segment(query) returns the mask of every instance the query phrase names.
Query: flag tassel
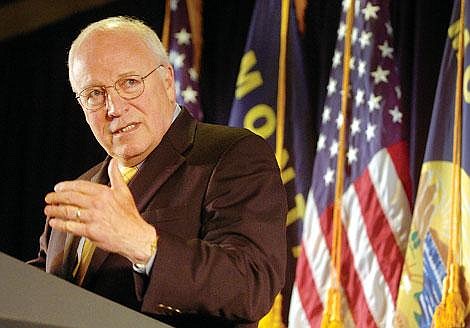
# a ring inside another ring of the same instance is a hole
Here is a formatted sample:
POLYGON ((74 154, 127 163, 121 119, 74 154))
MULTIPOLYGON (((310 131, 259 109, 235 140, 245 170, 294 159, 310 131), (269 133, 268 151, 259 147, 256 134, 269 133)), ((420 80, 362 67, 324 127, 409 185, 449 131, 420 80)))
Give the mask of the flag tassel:
POLYGON ((343 328, 343 323, 341 319, 340 306, 341 302, 340 293, 337 288, 329 288, 328 294, 327 305, 324 312, 321 324, 321 328, 343 328))
POLYGON ((460 290, 460 272, 458 264, 453 263, 450 268, 450 273, 444 280, 444 295, 441 302, 435 312, 433 320, 435 328, 444 328, 465 327, 465 307, 460 290))

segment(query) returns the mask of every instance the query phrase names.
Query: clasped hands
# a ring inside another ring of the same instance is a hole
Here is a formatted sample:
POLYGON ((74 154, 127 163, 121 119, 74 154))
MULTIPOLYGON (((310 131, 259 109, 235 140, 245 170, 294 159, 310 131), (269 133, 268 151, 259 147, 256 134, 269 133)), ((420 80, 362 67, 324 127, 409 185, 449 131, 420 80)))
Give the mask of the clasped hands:
POLYGON ((108 171, 111 186, 107 186, 87 181, 78 180, 61 182, 54 186, 54 192, 48 193, 45 198, 46 204, 44 212, 49 219, 49 225, 54 229, 70 233, 88 238, 98 247, 107 251, 117 253, 127 258, 133 263, 145 264, 151 257, 158 237, 155 228, 144 220, 138 212, 132 195, 118 168, 117 159, 112 159, 109 164, 108 171))

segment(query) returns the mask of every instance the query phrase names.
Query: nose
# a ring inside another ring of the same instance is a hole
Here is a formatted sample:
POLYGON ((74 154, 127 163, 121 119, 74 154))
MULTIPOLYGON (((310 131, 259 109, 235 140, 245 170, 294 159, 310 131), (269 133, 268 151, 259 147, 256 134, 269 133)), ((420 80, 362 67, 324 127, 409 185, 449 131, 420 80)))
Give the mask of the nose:
POLYGON ((106 104, 105 102, 107 116, 110 117, 117 117, 121 116, 123 111, 124 111, 127 104, 125 100, 126 99, 121 98, 117 92, 114 88, 109 88, 108 90, 107 88, 106 99, 106 104))

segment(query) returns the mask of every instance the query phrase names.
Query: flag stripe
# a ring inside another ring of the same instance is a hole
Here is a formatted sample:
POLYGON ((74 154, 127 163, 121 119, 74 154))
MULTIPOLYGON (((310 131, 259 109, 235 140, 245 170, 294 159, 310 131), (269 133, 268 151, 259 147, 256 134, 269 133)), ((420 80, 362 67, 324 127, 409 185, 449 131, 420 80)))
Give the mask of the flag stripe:
MULTIPOLYGON (((302 306, 295 306, 290 308, 289 315, 289 325, 293 327, 314 327, 314 324, 309 322, 302 306)), ((296 284, 294 284, 292 291, 291 300, 291 304, 298 305, 302 305, 302 302, 300 298, 300 294, 296 284)))
MULTIPOLYGON (((313 323, 312 327, 320 327, 322 317, 322 313, 326 299, 327 292, 331 282, 329 278, 329 270, 324 269, 330 265, 330 256, 326 241, 320 229, 318 229, 318 213, 316 205, 314 201, 312 192, 308 193, 307 206, 305 215, 316 219, 305 221, 304 226, 304 255, 307 260, 297 267, 300 269, 310 271, 309 275, 312 277, 316 290, 313 294, 310 289, 301 288, 304 286, 298 286, 298 291, 302 298, 311 298, 311 308, 313 309, 308 316, 309 321, 313 323)), ((342 296, 343 321, 346 327, 350 327, 354 326, 354 322, 345 298, 342 296)), ((295 311, 289 314, 289 322, 296 322, 295 311)), ((294 305, 293 309, 298 308, 294 305)), ((298 326, 293 323, 292 326, 298 326)))
MULTIPOLYGON (((405 163, 409 163, 408 142, 404 141, 388 146, 388 151, 394 164, 398 176, 400 180, 403 185, 404 190, 406 191, 406 195, 408 200, 408 204, 410 204, 412 209, 412 183, 410 173, 408 167, 402 164, 405 163)), ((410 205, 406 206, 410 209, 410 205)))
POLYGON ((389 326, 384 323, 391 323, 393 316, 393 308, 387 305, 393 303, 393 299, 380 267, 379 257, 375 254, 374 249, 368 236, 368 232, 364 222, 363 211, 361 206, 360 195, 354 186, 350 186, 344 196, 344 211, 350 211, 345 219, 345 224, 349 227, 347 232, 351 250, 354 255, 354 266, 361 281, 361 287, 367 300, 369 309, 375 321, 379 327, 389 326))
MULTIPOLYGON (((323 310, 323 306, 320 300, 315 283, 311 273, 311 269, 308 270, 301 270, 297 273, 296 277, 297 281, 297 286, 303 291, 309 291, 309 293, 303 293, 299 294, 300 300, 302 304, 303 310, 305 313, 311 326, 313 327, 315 323, 314 318, 321 318, 323 310)), ((302 243, 302 249, 300 257, 298 258, 298 262, 302 266, 309 266, 307 258, 305 255, 308 248, 305 247, 304 243, 302 243)))
MULTIPOLYGON (((354 258, 344 231, 347 231, 345 226, 343 225, 342 229, 343 233, 341 237, 341 271, 341 284, 346 290, 345 295, 353 316, 354 321, 358 327, 376 327, 373 317, 369 309, 359 277, 353 265, 354 261, 354 258)), ((332 238, 332 227, 333 207, 329 206, 321 216, 320 221, 321 228, 326 239, 328 247, 331 254, 332 238)))
POLYGON ((395 237, 396 242, 403 256, 406 246, 411 218, 411 210, 408 195, 407 185, 411 185, 409 173, 402 168, 403 164, 398 161, 399 156, 405 156, 399 153, 405 153, 407 148, 407 143, 401 142, 380 151, 374 156, 369 165, 369 169, 370 177, 374 186, 391 229, 395 237))
POLYGON ((384 213, 379 199, 376 193, 372 192, 375 188, 371 180, 368 169, 362 176, 358 178, 354 184, 356 192, 360 196, 359 199, 365 224, 371 245, 374 250, 384 277, 392 292, 393 300, 396 300, 397 292, 394 285, 399 278, 401 271, 395 270, 403 264, 403 256, 395 240, 394 235, 391 230, 387 219, 384 213))

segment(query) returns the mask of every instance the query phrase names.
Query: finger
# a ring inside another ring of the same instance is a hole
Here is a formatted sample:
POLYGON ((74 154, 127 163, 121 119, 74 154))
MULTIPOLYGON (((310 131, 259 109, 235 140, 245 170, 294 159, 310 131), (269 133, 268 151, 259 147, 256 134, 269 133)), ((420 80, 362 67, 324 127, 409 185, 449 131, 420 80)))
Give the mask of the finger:
POLYGON ((58 192, 62 192, 69 191, 79 192, 83 194, 94 194, 101 193, 106 187, 106 186, 89 181, 81 180, 75 180, 71 181, 63 181, 59 183, 54 186, 54 191, 58 192))
POLYGON ((127 185, 124 180, 119 170, 117 160, 113 158, 110 162, 108 166, 108 173, 110 181, 111 188, 114 189, 120 190, 123 188, 127 188, 127 185))
POLYGON ((80 192, 74 191, 60 191, 56 192, 52 192, 47 194, 44 201, 48 204, 53 204, 70 205, 75 206, 81 208, 85 207, 90 201, 93 196, 91 195, 86 195, 80 192))
POLYGON ((66 205, 48 205, 44 208, 44 212, 46 216, 76 221, 83 222, 88 220, 87 213, 85 209, 74 206, 66 205))
POLYGON ((53 229, 57 230, 74 234, 74 235, 87 237, 86 234, 86 224, 80 222, 69 220, 64 220, 57 218, 52 218, 49 220, 49 224, 53 229))

